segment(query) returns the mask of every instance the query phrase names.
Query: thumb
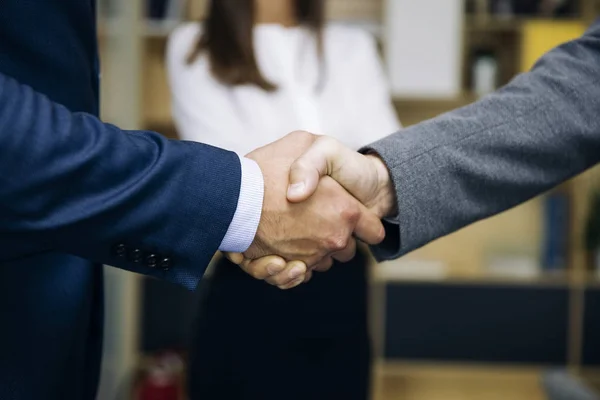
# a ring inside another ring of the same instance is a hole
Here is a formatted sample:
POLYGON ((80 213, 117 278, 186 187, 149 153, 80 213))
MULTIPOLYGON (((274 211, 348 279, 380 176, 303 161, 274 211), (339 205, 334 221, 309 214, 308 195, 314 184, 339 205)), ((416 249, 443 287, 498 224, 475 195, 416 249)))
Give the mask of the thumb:
POLYGON ((289 184, 288 188, 287 197, 290 202, 301 202, 309 198, 315 191, 319 183, 320 178, 329 174, 330 166, 336 163, 338 144, 334 139, 325 136, 321 136, 309 147, 307 151, 294 162, 290 168, 289 184))

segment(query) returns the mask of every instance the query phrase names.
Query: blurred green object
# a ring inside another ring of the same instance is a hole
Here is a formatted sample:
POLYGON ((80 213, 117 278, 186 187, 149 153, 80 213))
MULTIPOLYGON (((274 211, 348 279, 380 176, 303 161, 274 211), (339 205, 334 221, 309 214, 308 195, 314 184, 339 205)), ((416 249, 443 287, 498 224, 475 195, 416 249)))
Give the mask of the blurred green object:
POLYGON ((592 195, 589 214, 586 226, 585 235, 585 243, 586 249, 591 251, 600 250, 600 189, 595 191, 592 195))

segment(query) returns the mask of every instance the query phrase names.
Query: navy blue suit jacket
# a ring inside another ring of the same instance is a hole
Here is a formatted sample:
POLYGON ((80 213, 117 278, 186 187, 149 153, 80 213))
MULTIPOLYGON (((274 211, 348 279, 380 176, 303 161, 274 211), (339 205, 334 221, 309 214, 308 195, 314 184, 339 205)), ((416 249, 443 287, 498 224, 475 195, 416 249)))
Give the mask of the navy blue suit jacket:
POLYGON ((0 400, 94 399, 99 370, 102 327, 102 263, 172 281, 193 289, 225 234, 236 208, 241 176, 239 160, 234 153, 201 144, 171 141, 151 132, 125 131, 101 122, 95 115, 98 109, 98 78, 94 2, 90 0, 1 0, 0 5, 0 319, 0 400))

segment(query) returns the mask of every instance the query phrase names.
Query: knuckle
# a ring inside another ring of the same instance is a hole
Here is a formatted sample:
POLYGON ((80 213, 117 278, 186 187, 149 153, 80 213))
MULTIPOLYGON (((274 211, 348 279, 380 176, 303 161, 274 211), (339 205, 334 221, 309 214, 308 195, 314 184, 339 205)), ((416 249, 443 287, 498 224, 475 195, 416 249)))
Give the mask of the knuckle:
POLYGON ((290 136, 292 136, 294 140, 302 142, 313 142, 315 139, 316 135, 313 134, 306 131, 298 130, 290 133, 290 136))
POLYGON ((342 250, 346 248, 349 242, 349 237, 346 235, 337 234, 339 235, 334 235, 329 237, 326 242, 326 247, 331 251, 338 251, 342 250))
POLYGON ((342 204, 340 209, 339 214, 342 220, 347 222, 349 224, 353 225, 357 222, 360 217, 360 211, 358 207, 354 202, 346 201, 345 204, 342 204))

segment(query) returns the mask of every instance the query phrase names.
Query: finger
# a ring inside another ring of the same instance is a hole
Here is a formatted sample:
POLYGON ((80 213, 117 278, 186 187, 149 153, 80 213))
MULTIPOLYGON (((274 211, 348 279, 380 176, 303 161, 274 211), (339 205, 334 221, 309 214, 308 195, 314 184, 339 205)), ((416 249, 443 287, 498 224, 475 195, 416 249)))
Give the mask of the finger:
POLYGON ((385 237, 385 230, 382 222, 377 215, 367 209, 364 205, 360 204, 359 206, 360 210, 359 218, 354 228, 354 235, 367 244, 374 245, 381 243, 385 237))
POLYGON ((292 261, 287 264, 284 270, 277 274, 266 278, 265 281, 272 285, 280 287, 288 285, 298 280, 303 281, 308 270, 305 264, 301 261, 292 261))
POLYGON ((330 257, 326 257, 326 258, 322 260, 311 268, 314 271, 321 272, 325 272, 329 270, 333 264, 333 259, 330 257))
POLYGON ((278 274, 285 270, 287 264, 285 260, 278 256, 266 256, 255 260, 244 259, 240 266, 244 271, 256 279, 263 280, 278 274))
POLYGON ((296 287, 303 283, 305 279, 305 277, 304 276, 294 280, 287 284, 278 286, 280 290, 281 289, 284 290, 288 290, 296 287))
POLYGON ((336 252, 332 254, 333 259, 334 259, 341 262, 347 262, 353 259, 356 253, 356 242, 352 237, 346 247, 346 248, 340 251, 336 252))
POLYGON ((300 202, 305 200, 311 196, 315 191, 322 176, 328 175, 329 171, 328 166, 332 163, 337 156, 336 151, 340 147, 334 139, 322 136, 318 138, 308 150, 294 162, 290 168, 290 176, 287 197, 290 202, 300 202))
POLYGON ((225 252, 224 255, 229 261, 237 265, 239 265, 244 261, 244 257, 242 253, 233 253, 225 252))

